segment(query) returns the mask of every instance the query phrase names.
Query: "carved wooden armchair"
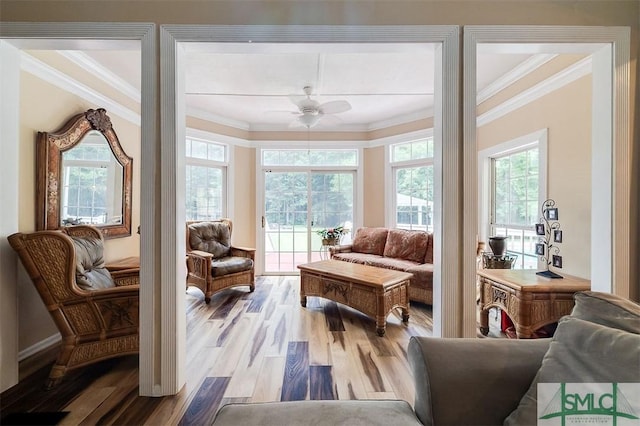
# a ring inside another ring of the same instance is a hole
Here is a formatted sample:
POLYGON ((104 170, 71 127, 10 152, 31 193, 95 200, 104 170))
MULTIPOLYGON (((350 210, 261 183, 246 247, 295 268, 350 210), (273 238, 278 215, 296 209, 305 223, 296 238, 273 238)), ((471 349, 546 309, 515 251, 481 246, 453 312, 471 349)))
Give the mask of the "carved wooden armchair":
POLYGON ((251 293, 255 288, 255 274, 254 269, 255 249, 251 248, 233 247, 231 243, 232 221, 226 218, 214 221, 188 221, 186 228, 187 265, 187 275, 186 286, 197 286, 204 294, 206 303, 210 303, 212 294, 230 287, 248 285, 251 293))
POLYGON ((46 386, 53 388, 69 370, 114 357, 139 353, 139 268, 121 270, 110 272, 105 266, 103 255, 103 236, 99 230, 91 226, 80 225, 65 228, 61 231, 41 231, 30 233, 15 233, 7 238, 19 257, 62 336, 62 342, 60 351, 50 373, 46 386))

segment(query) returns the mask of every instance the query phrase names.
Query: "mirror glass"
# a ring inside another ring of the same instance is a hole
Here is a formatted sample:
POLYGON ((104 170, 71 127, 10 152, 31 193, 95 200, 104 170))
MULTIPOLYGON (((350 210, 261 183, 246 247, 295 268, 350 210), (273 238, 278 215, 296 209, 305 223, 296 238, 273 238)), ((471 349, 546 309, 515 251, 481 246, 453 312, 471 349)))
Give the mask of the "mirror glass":
POLYGON ((115 158, 105 137, 98 130, 90 130, 75 147, 62 153, 60 220, 60 226, 83 224, 99 225, 114 224, 123 224, 123 206, 122 199, 124 168, 115 158))
POLYGON ((104 109, 90 110, 74 116, 55 133, 39 132, 36 142, 36 201, 37 205, 36 226, 37 230, 52 230, 67 226, 86 224, 98 227, 103 234, 105 239, 131 236, 132 170, 133 159, 125 153, 112 126, 111 120, 104 109))

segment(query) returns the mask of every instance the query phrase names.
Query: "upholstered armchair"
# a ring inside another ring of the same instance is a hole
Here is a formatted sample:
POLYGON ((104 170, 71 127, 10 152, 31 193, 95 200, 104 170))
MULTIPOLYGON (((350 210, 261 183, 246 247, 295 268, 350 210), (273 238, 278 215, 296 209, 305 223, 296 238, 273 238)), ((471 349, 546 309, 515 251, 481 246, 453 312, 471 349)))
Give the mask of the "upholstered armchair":
POLYGON ((54 387, 69 370, 114 357, 139 353, 139 268, 134 268, 110 272, 105 266, 103 255, 103 238, 99 229, 85 225, 65 228, 61 231, 41 231, 30 233, 16 233, 8 237, 9 243, 17 253, 62 337, 61 347, 46 384, 47 389, 54 387))
POLYGON ((255 274, 254 269, 255 249, 251 248, 233 247, 231 243, 231 235, 233 227, 231 220, 225 218, 220 220, 210 221, 188 221, 186 228, 187 265, 187 275, 186 286, 197 286, 204 294, 206 303, 210 302, 212 295, 227 288, 237 286, 248 286, 251 293, 255 288, 255 274))

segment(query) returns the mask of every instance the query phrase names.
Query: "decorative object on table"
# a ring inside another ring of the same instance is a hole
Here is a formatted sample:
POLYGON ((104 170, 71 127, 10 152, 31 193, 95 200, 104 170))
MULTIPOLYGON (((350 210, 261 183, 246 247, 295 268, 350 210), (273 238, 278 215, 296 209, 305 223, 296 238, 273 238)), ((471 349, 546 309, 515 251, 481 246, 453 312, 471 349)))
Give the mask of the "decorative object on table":
POLYGON ((506 253, 506 242, 507 236, 493 236, 489 238, 489 245, 494 255, 499 256, 504 256, 506 253))
POLYGON ((542 204, 541 208, 542 216, 539 223, 535 224, 536 234, 540 236, 540 240, 535 246, 535 252, 545 264, 546 270, 537 272, 537 274, 548 278, 563 278, 562 276, 550 270, 549 265, 558 268, 562 268, 562 257, 559 255, 560 249, 557 244, 562 242, 562 233, 558 220, 559 216, 559 212, 553 199, 547 199, 542 204))
POLYGON ((482 254, 482 265, 483 269, 511 269, 515 263, 518 255, 496 255, 490 252, 486 252, 482 254))
POLYGON ((322 237, 322 246, 331 246, 338 245, 341 237, 347 232, 342 225, 337 227, 331 228, 322 229, 315 232, 322 237))

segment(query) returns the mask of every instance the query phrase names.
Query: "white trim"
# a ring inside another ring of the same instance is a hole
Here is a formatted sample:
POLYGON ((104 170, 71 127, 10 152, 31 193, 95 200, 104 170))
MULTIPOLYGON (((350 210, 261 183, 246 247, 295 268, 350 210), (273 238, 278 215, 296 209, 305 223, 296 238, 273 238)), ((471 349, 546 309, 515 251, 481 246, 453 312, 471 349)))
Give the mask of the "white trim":
MULTIPOLYGON (((157 298, 156 279, 160 280, 156 273, 156 265, 160 266, 160 260, 156 254, 160 239, 156 237, 157 222, 156 217, 156 156, 161 150, 156 138, 157 108, 160 98, 156 93, 156 25, 151 23, 82 22, 48 23, 30 22, 0 22, 0 38, 11 39, 13 45, 23 43, 33 49, 42 49, 44 45, 50 50, 58 50, 64 45, 73 44, 77 42, 102 44, 107 41, 121 45, 132 39, 141 50, 142 77, 141 97, 141 204, 140 221, 141 225, 140 252, 141 258, 140 281, 140 369, 139 382, 141 395, 152 395, 154 391, 162 387, 156 383, 172 379, 168 376, 156 377, 156 368, 160 342, 156 338, 156 322, 159 311, 155 309, 157 298)), ((16 177, 14 175, 6 179, 9 183, 16 177)))
POLYGON ((141 122, 140 114, 126 107, 114 100, 81 83, 30 55, 22 50, 21 55, 21 66, 23 70, 51 84, 79 97, 104 108, 111 114, 117 115, 128 121, 139 126, 141 122))
POLYGON ((18 383, 19 379, 18 356, 19 343, 18 280, 18 256, 10 246, 6 237, 18 231, 19 217, 19 184, 18 173, 20 153, 20 130, 20 51, 0 38, 0 109, 0 148, 2 152, 0 159, 0 179, 2 186, 0 193, 0 203, 3 207, 0 225, 0 362, 0 393, 18 383))
POLYGON ((490 163, 491 159, 499 156, 505 155, 513 151, 525 149, 532 145, 537 145, 538 149, 539 162, 538 189, 538 198, 541 202, 546 199, 547 192, 548 156, 547 158, 548 146, 548 129, 545 128, 511 140, 497 144, 486 149, 478 152, 478 203, 479 207, 478 222, 478 240, 486 242, 489 236, 490 222, 489 212, 490 208, 489 202, 491 189, 490 168, 490 163))
POLYGON ((592 62, 591 57, 587 57, 566 68, 545 80, 521 92, 495 107, 477 117, 477 126, 481 127, 493 121, 553 92, 574 81, 591 73, 592 67, 592 62))
POLYGON ((186 136, 188 137, 223 143, 231 146, 254 147, 251 141, 244 139, 213 132, 198 129, 190 127, 186 128, 186 136))
POLYGON ((316 140, 312 139, 308 141, 299 139, 301 140, 289 141, 267 140, 253 140, 251 145, 257 149, 305 149, 309 148, 314 149, 353 149, 366 148, 370 147, 367 142, 360 141, 336 140, 324 141, 326 140, 316 140))
POLYGON ((424 138, 433 137, 434 135, 434 131, 433 127, 426 129, 421 129, 416 131, 395 135, 385 137, 371 140, 372 141, 366 145, 371 148, 385 145, 387 146, 398 143, 408 142, 424 138))
POLYGON ((133 86, 123 79, 82 51, 60 50, 56 52, 66 58, 75 64, 101 80, 108 85, 126 96, 139 103, 141 100, 141 94, 139 89, 133 86))
MULTIPOLYGON (((630 114, 629 91, 630 69, 629 61, 630 27, 526 26, 466 26, 464 30, 463 74, 464 142, 463 166, 464 170, 463 195, 465 210, 463 221, 462 279, 464 290, 463 306, 464 314, 464 336, 476 336, 476 253, 478 226, 477 140, 476 83, 476 53, 480 43, 538 43, 579 44, 587 43, 587 47, 600 43, 611 44, 614 56, 606 66, 612 70, 613 96, 607 127, 612 125, 612 129, 600 143, 606 144, 612 153, 613 168, 608 185, 613 189, 612 203, 601 203, 600 208, 607 210, 612 224, 613 247, 610 253, 599 252, 598 257, 607 256, 614 260, 610 275, 614 293, 629 298, 630 278, 630 268, 634 261, 630 257, 630 146, 630 114)), ((592 137, 601 134, 599 121, 594 121, 592 137)), ((598 193, 591 197, 598 200, 598 193)))
POLYGON ((209 111, 206 111, 198 108, 192 107, 187 107, 186 112, 187 116, 200 119, 214 123, 227 126, 232 127, 236 129, 247 131, 252 130, 247 122, 238 120, 234 120, 229 118, 220 116, 209 111))
POLYGON ((524 61, 495 80, 483 89, 478 92, 477 101, 476 101, 478 105, 495 95, 504 89, 537 69, 546 63, 558 56, 557 54, 537 54, 524 61))
MULTIPOLYGON (((385 26, 253 25, 162 25, 161 30, 161 53, 162 67, 161 98, 162 133, 160 141, 163 158, 160 170, 163 189, 167 175, 176 178, 178 183, 175 189, 179 190, 184 179, 173 156, 176 150, 176 139, 182 125, 173 107, 184 103, 184 91, 176 87, 176 76, 180 71, 181 64, 176 59, 179 46, 191 42, 226 43, 241 43, 250 40, 256 45, 267 43, 388 43, 396 42, 426 44, 435 44, 436 55, 435 132, 436 145, 435 182, 435 202, 438 207, 435 219, 434 258, 434 336, 459 336, 461 331, 461 319, 458 313, 461 297, 460 269, 460 197, 442 196, 459 192, 459 182, 461 147, 458 118, 459 102, 459 43, 460 27, 451 25, 415 26, 385 26)), ((176 202, 169 197, 163 198, 161 210, 166 218, 161 237, 166 245, 174 244, 177 252, 184 251, 184 238, 180 238, 177 227, 184 228, 175 218, 176 202)), ((175 255, 162 252, 159 259, 162 264, 175 262, 175 255)), ((175 336, 167 336, 166 344, 172 346, 175 336)), ((182 303, 182 297, 171 300, 173 304, 182 303)), ((261 217, 255 215, 258 225, 261 217)), ((256 240, 260 238, 258 226, 256 240)), ((162 282, 163 288, 171 284, 162 282)), ((170 288, 175 291, 175 281, 170 288)), ((184 277, 174 276, 178 281, 184 277)))
POLYGON ((18 353, 18 360, 19 362, 39 352, 49 348, 61 342, 62 338, 60 333, 57 333, 36 343, 26 348, 18 353))
POLYGON ((367 131, 373 131, 383 129, 394 126, 406 124, 411 122, 425 119, 433 117, 434 112, 434 108, 427 108, 427 109, 416 111, 412 113, 386 119, 374 122, 367 126, 367 131))

